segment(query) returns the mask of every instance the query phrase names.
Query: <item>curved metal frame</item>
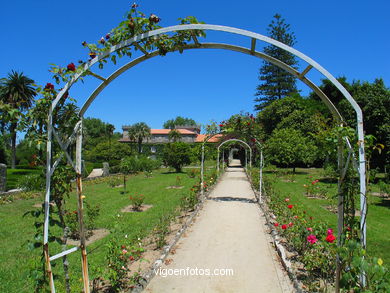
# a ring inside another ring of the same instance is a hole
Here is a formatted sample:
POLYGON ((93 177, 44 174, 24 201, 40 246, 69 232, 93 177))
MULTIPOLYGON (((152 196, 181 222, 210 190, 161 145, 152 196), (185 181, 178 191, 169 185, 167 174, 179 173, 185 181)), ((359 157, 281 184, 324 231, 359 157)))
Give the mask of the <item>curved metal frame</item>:
MULTIPOLYGON (((337 120, 343 125, 343 118, 332 103, 320 89, 305 76, 310 70, 314 68, 329 80, 332 84, 336 86, 352 106, 356 112, 359 149, 359 156, 358 169, 360 180, 361 230, 362 244, 366 248, 366 203, 365 199, 366 189, 366 167, 364 146, 363 117, 362 111, 356 102, 343 86, 325 69, 311 58, 297 50, 266 36, 245 30, 225 26, 205 24, 189 24, 172 26, 151 31, 141 34, 117 44, 84 65, 82 72, 76 73, 58 94, 49 110, 48 118, 46 178, 45 209, 44 238, 44 251, 50 283, 51 292, 55 292, 50 262, 66 254, 76 251, 78 247, 73 248, 60 254, 50 257, 48 247, 49 210, 51 177, 61 159, 57 159, 52 166, 52 156, 51 152, 53 135, 63 151, 69 163, 75 168, 77 176, 77 189, 79 208, 80 230, 83 235, 83 225, 82 216, 83 212, 81 168, 82 122, 82 117, 97 95, 113 80, 128 69, 145 60, 158 55, 157 51, 151 52, 130 62, 115 72, 107 79, 91 74, 103 80, 102 84, 94 91, 83 106, 80 113, 81 121, 76 125, 73 133, 65 143, 61 141, 52 126, 52 113, 63 96, 79 78, 95 64, 117 50, 136 43, 150 37, 177 31, 206 30, 226 32, 251 38, 251 49, 225 44, 202 44, 194 37, 194 44, 186 46, 182 49, 210 48, 231 50, 252 55, 266 60, 289 72, 309 86, 323 101, 337 120), (271 44, 293 54, 309 64, 304 71, 299 72, 280 61, 255 50, 257 40, 271 44), (69 146, 76 136, 76 163, 73 162, 67 151, 69 146)), ((89 285, 85 239, 81 234, 80 247, 82 255, 84 292, 89 292, 89 285)))
POLYGON ((262 193, 263 173, 264 163, 263 150, 262 145, 259 141, 255 140, 255 141, 259 148, 260 155, 259 172, 259 203, 262 203, 262 193))
MULTIPOLYGON (((247 143, 242 140, 238 139, 228 139, 220 144, 217 149, 217 172, 219 176, 219 170, 220 170, 219 166, 220 166, 219 158, 220 148, 225 144, 229 142, 238 142, 244 145, 249 149, 250 155, 249 165, 251 169, 252 163, 252 151, 251 147, 247 143)), ((246 164, 245 168, 247 168, 247 153, 245 154, 246 164)), ((223 163, 224 165, 224 160, 223 163)))
POLYGON ((207 137, 202 143, 202 147, 201 164, 201 196, 203 199, 204 193, 204 151, 205 145, 209 140, 217 135, 219 135, 219 133, 217 134, 213 134, 207 137))

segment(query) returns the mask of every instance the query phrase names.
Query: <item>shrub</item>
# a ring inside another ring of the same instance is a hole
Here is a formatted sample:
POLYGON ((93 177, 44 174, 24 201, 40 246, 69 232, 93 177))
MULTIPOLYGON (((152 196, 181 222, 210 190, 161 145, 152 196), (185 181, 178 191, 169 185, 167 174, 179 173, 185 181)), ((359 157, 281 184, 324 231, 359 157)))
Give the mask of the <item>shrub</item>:
POLYGON ((45 186, 45 179, 43 175, 39 174, 31 174, 33 175, 28 175, 20 177, 16 186, 24 191, 39 191, 44 190, 45 186))
POLYGON ((163 150, 163 156, 162 154, 163 161, 165 165, 173 168, 177 171, 175 172, 181 172, 183 166, 188 165, 191 163, 191 149, 189 145, 183 142, 176 142, 172 143, 166 144, 163 150))
POLYGON ((145 197, 144 199, 144 195, 132 195, 134 196, 130 196, 129 198, 131 202, 133 210, 138 211, 140 210, 143 204, 145 197))

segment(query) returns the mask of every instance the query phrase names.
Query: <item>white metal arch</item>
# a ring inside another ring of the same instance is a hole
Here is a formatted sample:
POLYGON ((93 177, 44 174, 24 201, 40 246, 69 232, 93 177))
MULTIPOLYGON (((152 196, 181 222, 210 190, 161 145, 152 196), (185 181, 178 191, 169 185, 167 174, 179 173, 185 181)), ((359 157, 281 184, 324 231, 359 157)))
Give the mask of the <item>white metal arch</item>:
MULTIPOLYGON (((237 142, 247 147, 247 149, 249 149, 250 154, 249 165, 251 169, 252 163, 252 151, 251 147, 247 143, 242 140, 238 139, 228 139, 220 144, 217 149, 217 172, 219 175, 220 165, 219 158, 220 148, 225 144, 229 142, 237 142)), ((245 168, 247 168, 247 153, 246 156, 246 164, 245 168)))
MULTIPOLYGON (((304 76, 312 69, 315 69, 328 79, 332 84, 338 88, 355 110, 357 121, 357 130, 359 146, 359 162, 358 169, 360 180, 361 208, 361 225, 362 245, 366 247, 366 202, 365 198, 366 190, 366 168, 364 146, 363 117, 361 109, 352 97, 336 78, 314 60, 297 50, 266 36, 245 30, 225 26, 205 24, 188 24, 172 26, 151 31, 135 36, 112 47, 84 65, 82 72, 75 74, 59 93, 53 102, 48 114, 47 154, 45 208, 44 241, 44 250, 50 282, 51 290, 55 292, 51 271, 50 261, 72 252, 80 248, 82 252, 84 288, 84 292, 89 292, 88 277, 85 242, 83 235, 82 212, 83 208, 81 178, 82 121, 77 124, 72 134, 65 143, 61 141, 52 126, 52 113, 63 96, 82 75, 89 71, 92 66, 116 51, 148 38, 178 31, 207 30, 225 32, 250 38, 250 49, 226 44, 201 44, 194 36, 194 44, 185 46, 184 49, 205 48, 225 49, 244 53, 262 58, 280 67, 294 75, 315 91, 322 100, 328 107, 336 119, 343 125, 343 119, 337 110, 322 91, 313 83, 304 76), (53 135, 61 147, 68 160, 75 168, 77 175, 77 189, 79 197, 79 212, 81 235, 80 247, 76 247, 57 255, 49 257, 48 240, 50 190, 51 176, 61 159, 57 159, 52 166, 52 156, 51 152, 53 135), (309 64, 303 71, 299 72, 280 61, 255 50, 257 41, 262 41, 283 49, 309 64), (74 138, 76 136, 76 162, 74 163, 66 151, 74 138)), ((104 81, 93 93, 82 108, 80 114, 82 116, 96 97, 109 83, 126 70, 145 60, 158 55, 158 51, 155 51, 133 60, 115 72, 107 79, 92 73, 92 75, 104 81)))

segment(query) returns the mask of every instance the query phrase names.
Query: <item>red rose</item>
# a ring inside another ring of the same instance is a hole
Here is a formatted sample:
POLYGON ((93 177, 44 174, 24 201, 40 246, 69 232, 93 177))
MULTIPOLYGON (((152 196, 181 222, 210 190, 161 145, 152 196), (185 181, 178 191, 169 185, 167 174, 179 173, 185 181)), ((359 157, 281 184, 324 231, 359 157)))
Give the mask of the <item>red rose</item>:
POLYGON ((283 224, 282 227, 283 230, 287 229, 287 225, 285 224, 283 224))
POLYGON ((105 42, 105 40, 102 36, 101 39, 98 41, 102 44, 106 43, 105 42))
POLYGON ((110 33, 106 34, 105 38, 108 40, 110 39, 110 34, 108 34, 110 33))
POLYGON ((135 257, 131 256, 128 258, 132 261, 135 259, 133 258, 135 257))
POLYGON ((92 52, 90 52, 89 55, 91 59, 94 59, 96 57, 96 53, 92 52))
POLYGON ((287 225, 290 227, 294 226, 293 225, 293 223, 291 222, 287 225))
POLYGON ((333 243, 336 238, 333 234, 329 234, 326 238, 326 241, 330 243, 333 243))
POLYGON ((122 244, 121 249, 125 249, 126 247, 127 246, 123 245, 122 244))
POLYGON ((73 64, 75 63, 71 63, 67 65, 67 70, 70 71, 75 71, 76 69, 75 65, 73 64))
POLYGON ((275 222, 277 223, 274 223, 274 226, 277 227, 279 226, 279 223, 275 222))
POLYGON ((288 208, 291 209, 293 208, 293 205, 288 205, 288 208))
POLYGON ((45 90, 54 90, 54 85, 50 83, 47 83, 45 87, 45 90))

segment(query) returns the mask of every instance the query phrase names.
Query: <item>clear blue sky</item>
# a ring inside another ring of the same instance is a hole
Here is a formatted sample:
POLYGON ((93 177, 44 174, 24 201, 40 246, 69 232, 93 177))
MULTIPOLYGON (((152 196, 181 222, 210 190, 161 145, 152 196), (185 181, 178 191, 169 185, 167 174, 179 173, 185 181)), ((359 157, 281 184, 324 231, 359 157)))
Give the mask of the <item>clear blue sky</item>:
MULTIPOLYGON (((332 0, 326 1, 292 0, 266 1, 240 1, 200 0, 194 1, 162 0, 148 1, 142 0, 137 2, 140 10, 148 15, 153 12, 162 18, 161 26, 176 25, 178 18, 192 15, 207 23, 225 25, 249 30, 267 35, 267 27, 275 13, 280 13, 296 34, 297 43, 294 47, 314 59, 336 77, 345 75, 349 81, 356 80, 371 81, 382 76, 386 85, 390 86, 390 40, 389 36, 390 22, 390 2, 386 0, 372 1, 361 0, 349 1, 332 0)), ((97 99, 85 115, 99 118, 116 126, 116 131, 121 131, 121 125, 143 121, 153 128, 161 128, 164 121, 179 115, 192 118, 203 125, 213 119, 219 121, 241 111, 253 112, 253 101, 261 60, 234 52, 211 50, 196 50, 159 57, 146 61, 124 74, 109 86, 97 99)), ((0 10, 1 42, 0 77, 5 77, 12 69, 22 71, 38 83, 53 82, 48 71, 50 62, 63 65, 87 58, 87 50, 80 45, 82 41, 92 42, 97 40, 123 19, 132 1, 118 0, 111 1, 91 0, 76 1, 20 0, 16 1, 1 1, 0 10)), ((78 84, 70 93, 81 105, 99 82, 89 77, 84 84, 78 84)), ((250 46, 248 41, 223 34, 209 33, 206 41, 221 41, 250 46)), ((113 71, 114 66, 108 66, 102 71, 94 70, 105 77, 113 71)), ((320 76, 313 73, 310 77, 319 84, 320 76)), ((299 82, 303 94, 308 94, 308 89, 299 82)))

